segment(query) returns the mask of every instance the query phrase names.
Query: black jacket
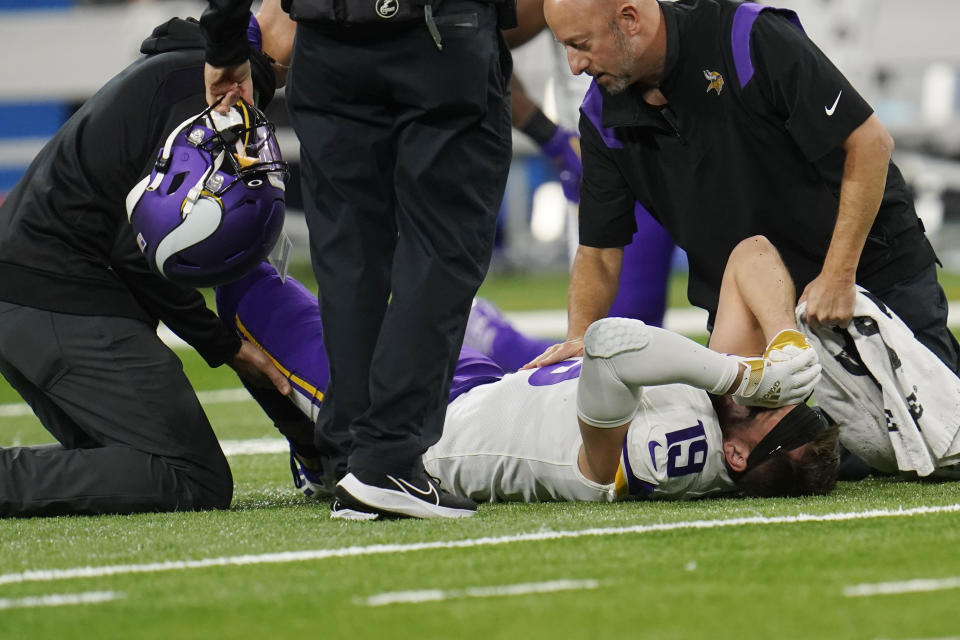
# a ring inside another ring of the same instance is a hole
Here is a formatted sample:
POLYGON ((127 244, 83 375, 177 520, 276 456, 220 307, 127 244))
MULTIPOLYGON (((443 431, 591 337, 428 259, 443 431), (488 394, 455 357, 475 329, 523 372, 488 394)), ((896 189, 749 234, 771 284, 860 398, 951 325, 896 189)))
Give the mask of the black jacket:
MULTIPOLYGON (((160 320, 196 349, 212 367, 224 363, 239 350, 239 338, 223 326, 195 289, 179 286, 152 272, 138 249, 126 219, 125 198, 130 188, 151 170, 159 148, 170 130, 205 107, 203 79, 204 40, 196 22, 174 19, 156 28, 140 49, 146 55, 134 62, 90 98, 43 148, 0 208, 0 300, 63 313, 128 317, 155 324, 160 320)), ((275 87, 271 82, 261 94, 272 95, 275 87)), ((260 60, 259 73, 262 85, 264 61, 260 60)))

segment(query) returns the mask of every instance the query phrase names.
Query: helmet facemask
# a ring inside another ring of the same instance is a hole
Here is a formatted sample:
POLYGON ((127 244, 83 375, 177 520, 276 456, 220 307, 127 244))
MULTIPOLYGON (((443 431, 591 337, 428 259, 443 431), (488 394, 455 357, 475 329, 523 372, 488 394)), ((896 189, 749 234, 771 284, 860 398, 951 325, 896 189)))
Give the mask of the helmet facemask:
POLYGON ((127 198, 127 212, 141 250, 155 269, 172 280, 195 286, 215 286, 241 277, 270 253, 282 229, 287 165, 282 159, 272 125, 258 109, 240 101, 224 116, 211 107, 184 122, 170 134, 159 154, 154 170, 131 191, 127 198))

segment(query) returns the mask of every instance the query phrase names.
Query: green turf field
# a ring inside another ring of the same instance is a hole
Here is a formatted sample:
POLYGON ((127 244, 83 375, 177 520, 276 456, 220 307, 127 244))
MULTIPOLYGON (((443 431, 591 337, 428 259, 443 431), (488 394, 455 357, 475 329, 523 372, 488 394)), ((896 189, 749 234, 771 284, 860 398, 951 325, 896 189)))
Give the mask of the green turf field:
MULTIPOLYGON (((309 502, 293 490, 282 444, 254 403, 238 394, 217 395, 209 392, 239 387, 229 368, 211 370, 191 351, 181 351, 183 361, 228 452, 253 439, 265 453, 229 454, 236 482, 233 508, 221 512, 8 520, 0 520, 0 638, 478 638, 771 638, 960 639, 960 483, 907 483, 888 478, 841 484, 833 495, 824 498, 767 500, 718 499, 681 503, 482 505, 476 518, 457 522, 398 521, 363 524, 329 520, 327 502, 309 502)), ((0 447, 51 440, 5 383, 0 383, 0 447)), ((562 279, 530 281, 506 282, 488 283, 485 293, 506 309, 525 308, 510 301, 538 296, 548 301, 566 286, 562 279)))

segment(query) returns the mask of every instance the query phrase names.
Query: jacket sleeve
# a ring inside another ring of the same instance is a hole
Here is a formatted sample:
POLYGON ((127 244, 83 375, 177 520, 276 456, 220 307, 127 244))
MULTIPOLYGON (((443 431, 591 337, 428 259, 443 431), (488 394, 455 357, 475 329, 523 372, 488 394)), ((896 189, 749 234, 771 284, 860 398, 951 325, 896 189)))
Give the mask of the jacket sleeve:
POLYGON ((137 248, 131 228, 126 224, 122 224, 111 254, 111 268, 129 289, 142 307, 151 317, 164 323, 177 335, 193 347, 211 367, 217 367, 229 361, 240 350, 241 342, 234 330, 222 323, 215 313, 208 308, 202 295, 195 289, 176 284, 153 272, 137 248))
POLYGON ((637 230, 634 212, 636 201, 632 192, 596 127, 590 118, 581 113, 580 120, 581 148, 583 171, 580 192, 581 199, 579 209, 579 244, 587 246, 601 248, 622 247, 630 244, 637 230))
POLYGON ((208 5, 200 19, 201 29, 206 41, 206 62, 216 67, 224 67, 239 64, 250 58, 250 49, 246 33, 249 22, 252 0, 208 0, 208 5))

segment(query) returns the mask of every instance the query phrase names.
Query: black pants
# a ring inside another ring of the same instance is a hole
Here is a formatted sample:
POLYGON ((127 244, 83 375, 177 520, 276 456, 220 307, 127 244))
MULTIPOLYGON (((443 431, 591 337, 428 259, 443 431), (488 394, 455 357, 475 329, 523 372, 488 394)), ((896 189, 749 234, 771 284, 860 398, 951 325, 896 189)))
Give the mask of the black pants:
POLYGON ((153 328, 142 322, 123 318, 61 314, 0 302, 0 372, 26 401, 59 445, 0 448, 0 516, 119 513, 220 508, 229 506, 233 488, 230 470, 208 421, 176 355, 159 340, 153 328))
POLYGON ((915 337, 955 372, 960 376, 960 346, 952 333, 947 327, 948 303, 945 293, 939 283, 935 264, 931 264, 915 276, 883 289, 872 292, 893 310, 913 332, 915 337))
POLYGON ((300 139, 305 211, 310 234, 312 260, 319 288, 331 379, 317 423, 317 444, 342 472, 347 469, 412 474, 422 470, 421 454, 441 436, 449 385, 472 300, 489 267, 496 217, 505 185, 512 150, 509 102, 510 58, 498 31, 494 6, 470 0, 446 0, 436 19, 444 46, 439 51, 422 21, 400 30, 332 30, 299 24, 287 95, 293 125, 300 139))

